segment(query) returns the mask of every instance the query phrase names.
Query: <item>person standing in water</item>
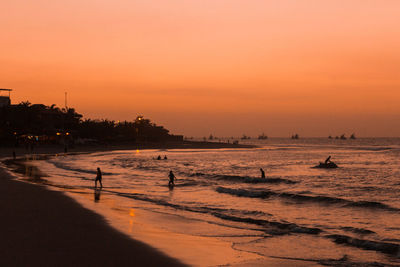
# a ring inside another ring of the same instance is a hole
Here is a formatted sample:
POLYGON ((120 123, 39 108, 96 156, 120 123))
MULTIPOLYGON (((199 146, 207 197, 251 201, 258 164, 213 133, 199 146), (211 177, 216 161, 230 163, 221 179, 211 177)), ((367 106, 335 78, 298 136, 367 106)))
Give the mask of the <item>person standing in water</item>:
POLYGON ((170 171, 168 176, 169 178, 169 182, 168 184, 169 186, 174 185, 174 180, 175 180, 177 179, 173 173, 174 172, 170 171))
POLYGON ((265 178, 265 173, 263 169, 261 168, 260 167, 261 177, 261 178, 265 178))
POLYGON ((98 180, 100 184, 100 188, 104 187, 102 185, 102 174, 100 169, 98 166, 97 171, 97 175, 95 181, 95 188, 97 188, 97 182, 98 180))

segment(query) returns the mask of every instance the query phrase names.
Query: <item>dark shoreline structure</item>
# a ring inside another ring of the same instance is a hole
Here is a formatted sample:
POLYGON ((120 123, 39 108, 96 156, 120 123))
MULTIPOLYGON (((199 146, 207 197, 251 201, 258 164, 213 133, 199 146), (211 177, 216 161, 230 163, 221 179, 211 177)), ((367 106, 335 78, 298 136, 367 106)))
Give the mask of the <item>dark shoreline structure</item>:
POLYGON ((170 134, 169 131, 162 126, 157 125, 142 116, 137 116, 135 120, 131 122, 126 121, 118 122, 105 119, 101 120, 83 119, 82 115, 78 113, 72 108, 59 108, 54 105, 48 106, 41 104, 32 104, 28 102, 23 102, 16 105, 6 105, 0 107, 0 147, 12 147, 16 148, 23 147, 28 151, 36 151, 37 147, 50 146, 60 146, 66 152, 80 150, 74 148, 83 146, 86 148, 104 146, 108 150, 112 147, 123 147, 126 149, 163 148, 246 148, 255 146, 224 143, 184 141, 183 136, 170 134))
POLYGON ((121 122, 117 122, 105 119, 100 120, 82 119, 83 115, 79 114, 72 108, 59 108, 54 105, 48 106, 41 104, 32 104, 28 102, 23 102, 16 105, 8 105, 0 107, 0 143, 18 145, 22 143, 31 143, 52 144, 61 143, 69 145, 92 143, 99 143, 130 142, 134 143, 143 142, 155 142, 182 141, 184 136, 169 134, 168 130, 161 126, 159 126, 142 116, 137 116, 135 120, 131 122, 125 121, 121 122))

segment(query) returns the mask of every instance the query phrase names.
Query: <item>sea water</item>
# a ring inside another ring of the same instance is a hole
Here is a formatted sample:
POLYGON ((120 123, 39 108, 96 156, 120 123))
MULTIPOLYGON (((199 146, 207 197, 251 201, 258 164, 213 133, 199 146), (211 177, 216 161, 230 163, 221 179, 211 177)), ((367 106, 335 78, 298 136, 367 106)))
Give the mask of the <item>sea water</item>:
MULTIPOLYGON (((188 236, 213 238, 230 244, 230 249, 255 255, 259 258, 295 259, 310 263, 333 265, 345 262, 356 264, 400 264, 400 139, 390 138, 343 140, 335 140, 320 138, 309 138, 296 140, 272 138, 265 140, 245 140, 259 147, 248 149, 191 149, 147 150, 115 151, 52 157, 43 160, 31 162, 47 175, 44 179, 49 186, 68 192, 73 196, 87 195, 86 199, 96 203, 96 210, 102 209, 102 203, 113 203, 112 208, 103 214, 109 222, 123 221, 123 217, 131 218, 138 209, 146 210, 146 214, 152 214, 147 222, 168 232, 188 236), (326 169, 312 168, 329 156, 338 165, 338 169, 326 169), (104 187, 101 191, 93 189, 97 166, 102 170, 104 187), (171 169, 177 178, 175 188, 168 188, 168 175, 171 169), (260 168, 264 169, 267 178, 261 179, 260 168), (156 160, 159 155, 168 159, 156 160)), ((194 265, 213 265, 206 259, 194 265)), ((126 230, 127 234, 135 236, 134 232, 126 230)), ((178 251, 172 255, 181 258, 178 251)), ((190 258, 185 261, 190 264, 190 258)))

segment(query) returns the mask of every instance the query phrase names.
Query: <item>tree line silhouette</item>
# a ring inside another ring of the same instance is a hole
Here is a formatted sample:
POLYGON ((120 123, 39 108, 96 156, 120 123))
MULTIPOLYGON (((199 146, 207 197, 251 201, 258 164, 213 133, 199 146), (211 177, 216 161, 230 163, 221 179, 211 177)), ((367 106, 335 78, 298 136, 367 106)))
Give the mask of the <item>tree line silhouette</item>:
POLYGON ((32 104, 27 101, 19 104, 0 107, 0 144, 7 145, 36 142, 47 143, 64 143, 73 144, 79 142, 112 143, 115 142, 129 142, 133 143, 144 142, 154 142, 177 141, 183 140, 182 136, 171 135, 163 126, 159 126, 149 120, 137 115, 136 120, 130 121, 116 122, 112 120, 104 119, 98 120, 86 119, 73 108, 60 108, 55 105, 48 106, 41 104, 32 104))

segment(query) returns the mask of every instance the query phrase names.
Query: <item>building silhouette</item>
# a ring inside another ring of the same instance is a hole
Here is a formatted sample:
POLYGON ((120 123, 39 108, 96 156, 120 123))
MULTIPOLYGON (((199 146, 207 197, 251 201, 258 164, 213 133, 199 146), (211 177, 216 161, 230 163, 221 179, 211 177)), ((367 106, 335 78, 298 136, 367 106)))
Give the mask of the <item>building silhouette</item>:
POLYGON ((8 106, 11 105, 11 100, 10 96, 12 89, 4 89, 0 88, 0 103, 0 107, 8 106), (5 96, 1 95, 2 92, 8 92, 8 96, 5 96))

